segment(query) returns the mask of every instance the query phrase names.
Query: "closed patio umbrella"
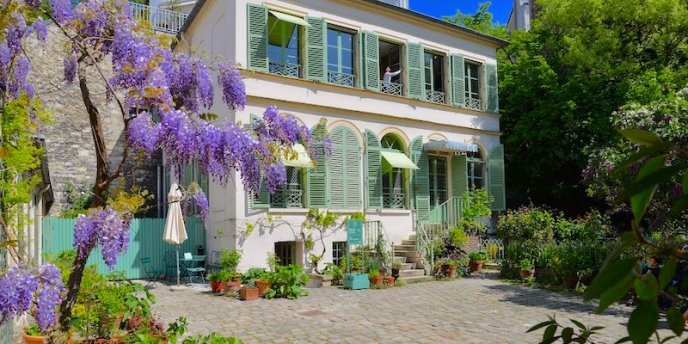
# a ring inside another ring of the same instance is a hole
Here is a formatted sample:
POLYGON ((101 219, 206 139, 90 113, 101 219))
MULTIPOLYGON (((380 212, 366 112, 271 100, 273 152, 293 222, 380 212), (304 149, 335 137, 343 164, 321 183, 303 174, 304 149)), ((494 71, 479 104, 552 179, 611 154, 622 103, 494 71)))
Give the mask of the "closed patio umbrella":
POLYGON ((173 183, 168 194, 168 202, 170 203, 166 221, 163 239, 166 242, 170 244, 176 245, 177 275, 177 283, 180 284, 179 249, 179 245, 187 240, 187 235, 180 203, 182 199, 182 194, 177 183, 173 183))

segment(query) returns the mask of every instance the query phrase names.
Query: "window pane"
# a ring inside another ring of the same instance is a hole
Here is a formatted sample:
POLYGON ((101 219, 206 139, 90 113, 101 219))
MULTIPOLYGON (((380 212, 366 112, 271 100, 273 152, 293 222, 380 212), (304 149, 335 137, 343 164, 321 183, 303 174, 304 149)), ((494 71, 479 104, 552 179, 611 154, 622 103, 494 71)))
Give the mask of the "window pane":
POLYGON ((341 37, 341 44, 342 48, 348 49, 352 49, 353 43, 353 35, 349 33, 343 32, 340 33, 341 37))
POLYGON ((328 47, 328 62, 329 64, 338 65, 338 52, 336 47, 328 47))
POLYGON ((350 69, 353 68, 353 54, 350 53, 352 52, 346 53, 347 52, 342 52, 342 59, 341 63, 342 67, 346 67, 350 69))
POLYGON ((327 37, 328 41, 328 45, 332 45, 337 46, 338 36, 338 31, 332 29, 328 29, 328 35, 327 37))

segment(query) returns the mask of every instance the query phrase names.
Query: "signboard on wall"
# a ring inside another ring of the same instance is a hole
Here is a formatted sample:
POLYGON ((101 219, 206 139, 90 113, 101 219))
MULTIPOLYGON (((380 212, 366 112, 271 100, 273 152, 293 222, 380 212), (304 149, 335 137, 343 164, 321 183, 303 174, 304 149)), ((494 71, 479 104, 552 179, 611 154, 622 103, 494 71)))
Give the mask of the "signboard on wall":
POLYGON ((347 239, 348 245, 363 245, 363 221, 356 219, 351 219, 347 221, 347 239))

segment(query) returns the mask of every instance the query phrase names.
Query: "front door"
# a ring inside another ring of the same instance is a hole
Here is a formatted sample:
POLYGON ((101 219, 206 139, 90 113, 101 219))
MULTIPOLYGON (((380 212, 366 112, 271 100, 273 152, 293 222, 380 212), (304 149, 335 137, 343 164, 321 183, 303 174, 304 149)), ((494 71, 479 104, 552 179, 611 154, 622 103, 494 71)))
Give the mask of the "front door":
POLYGON ((430 200, 430 209, 431 211, 440 205, 447 201, 448 194, 447 185, 447 159, 444 157, 434 156, 430 156, 428 161, 429 165, 429 184, 430 188, 429 192, 430 200))

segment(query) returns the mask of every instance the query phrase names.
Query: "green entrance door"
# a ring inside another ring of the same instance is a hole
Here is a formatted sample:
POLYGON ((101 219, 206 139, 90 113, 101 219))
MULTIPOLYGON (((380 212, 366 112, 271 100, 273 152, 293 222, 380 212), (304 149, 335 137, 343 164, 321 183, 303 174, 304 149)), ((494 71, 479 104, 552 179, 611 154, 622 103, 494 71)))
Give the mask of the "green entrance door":
MULTIPOLYGON (((448 194, 447 183, 447 160, 445 157, 431 156, 428 158, 429 170, 429 181, 430 211, 434 210, 434 209, 447 201, 448 194)), ((437 219, 430 219, 433 220, 441 221, 442 215, 437 213, 437 219)))

